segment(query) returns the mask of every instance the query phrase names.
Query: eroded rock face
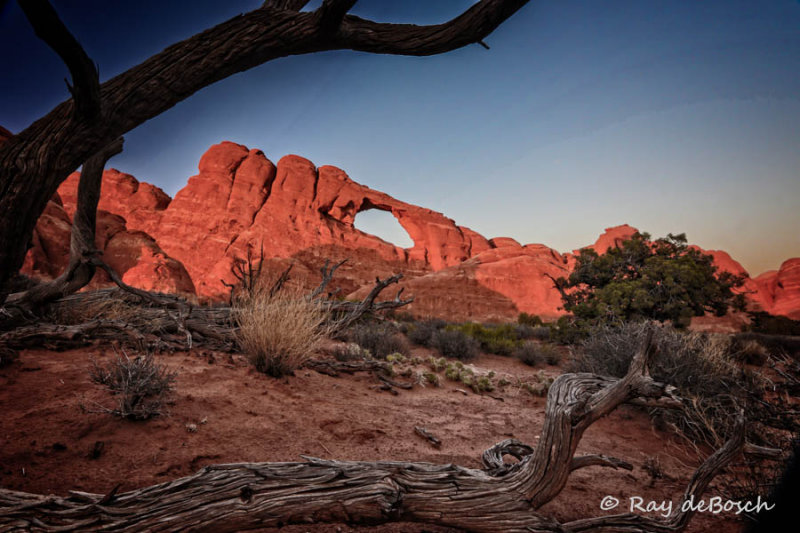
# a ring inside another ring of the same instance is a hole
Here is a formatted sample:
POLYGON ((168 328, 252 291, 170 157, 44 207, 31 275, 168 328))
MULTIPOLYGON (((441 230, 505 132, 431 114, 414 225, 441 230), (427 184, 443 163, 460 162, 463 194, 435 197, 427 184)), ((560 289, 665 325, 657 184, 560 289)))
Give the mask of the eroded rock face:
POLYGON ((778 315, 784 315, 794 319, 800 319, 800 258, 786 260, 777 271, 769 271, 762 274, 753 280, 760 290, 758 294, 768 303, 765 307, 768 312, 778 315))
POLYGON ((199 295, 216 299, 223 298, 228 292, 222 281, 233 282, 230 267, 234 259, 245 257, 248 248, 258 253, 262 247, 268 257, 290 257, 310 248, 333 245, 347 250, 368 249, 375 251, 383 262, 414 270, 437 270, 458 264, 480 250, 491 248, 486 239, 436 212, 408 204, 354 182, 340 169, 330 166, 317 167, 307 159, 294 155, 285 156, 275 165, 259 150, 249 150, 243 146, 228 141, 210 147, 200 161, 199 172, 160 213, 156 228, 136 220, 127 222, 130 228, 143 230, 152 235, 166 252, 183 263, 194 281, 199 295), (381 209, 393 214, 415 243, 412 248, 402 249, 357 229, 353 226, 356 214, 367 209, 381 209))
MULTIPOLYGON (((195 290, 189 274, 181 263, 171 258, 161 249, 153 238, 143 232, 128 231, 124 217, 98 209, 95 247, 101 251, 103 260, 119 273, 123 281, 133 286, 152 291, 170 293, 191 297, 195 295, 195 290)), ((65 270, 69 262, 69 247, 72 224, 70 216, 62 204, 58 193, 48 203, 34 230, 32 246, 26 257, 22 272, 43 280, 54 279, 65 270)), ((110 280, 103 271, 99 271, 90 285, 95 288, 110 284, 110 280)))
MULTIPOLYGON (((513 318, 521 311, 552 319, 562 314, 560 296, 551 279, 569 275, 577 252, 561 254, 543 244, 522 244, 508 237, 487 238, 434 211, 402 202, 351 180, 343 170, 332 166, 317 167, 305 158, 289 154, 273 164, 261 151, 226 141, 211 147, 200 160, 199 171, 172 200, 160 189, 114 169, 105 171, 98 218, 97 247, 128 284, 151 290, 195 294, 205 299, 224 300, 229 296, 227 284, 235 281, 232 269, 236 261, 247 256, 248 250, 258 259, 262 247, 273 275, 294 263, 293 280, 304 287, 315 286, 319 280, 319 267, 327 260, 350 259, 338 272, 333 285, 351 297, 363 296, 376 278, 403 271, 405 292, 418 298, 409 309, 420 316, 441 316, 454 319, 496 320, 513 318), (370 209, 389 211, 407 232, 415 244, 406 250, 359 230, 353 225, 357 213, 370 209)), ((52 278, 66 265, 71 215, 75 208, 79 174, 75 173, 62 184, 37 225, 32 249, 26 261, 26 272, 52 278)), ((747 280, 744 289, 755 308, 796 316, 800 311, 800 258, 786 262, 779 271, 747 280)), ((603 254, 638 232, 627 224, 609 228, 590 247, 603 254)), ((745 270, 724 251, 710 251, 720 269, 746 276, 745 270)))

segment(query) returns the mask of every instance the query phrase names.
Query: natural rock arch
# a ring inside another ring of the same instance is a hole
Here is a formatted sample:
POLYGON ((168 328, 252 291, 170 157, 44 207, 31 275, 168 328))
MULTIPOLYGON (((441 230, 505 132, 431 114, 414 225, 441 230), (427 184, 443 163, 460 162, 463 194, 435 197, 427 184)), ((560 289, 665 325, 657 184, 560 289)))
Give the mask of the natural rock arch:
POLYGON ((390 209, 383 209, 376 207, 367 207, 360 210, 356 215, 354 221, 355 228, 366 233, 376 236, 394 245, 404 249, 412 248, 415 244, 414 241, 390 209))

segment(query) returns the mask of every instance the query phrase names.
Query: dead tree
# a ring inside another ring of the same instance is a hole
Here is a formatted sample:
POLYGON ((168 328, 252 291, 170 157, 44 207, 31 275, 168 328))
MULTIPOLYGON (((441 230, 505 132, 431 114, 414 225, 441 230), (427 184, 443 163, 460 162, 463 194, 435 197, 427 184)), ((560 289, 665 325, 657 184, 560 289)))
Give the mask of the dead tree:
MULTIPOLYGON (((585 429, 623 403, 637 399, 670 405, 676 401, 671 386, 651 380, 647 368, 654 351, 651 336, 636 354, 625 377, 615 380, 590 374, 564 374, 556 379, 549 391, 541 437, 535 447, 505 440, 484 452, 484 469, 472 469, 450 464, 336 461, 305 457, 305 463, 250 463, 209 466, 186 478, 127 492, 104 495, 72 492, 67 497, 45 496, 0 489, 0 528, 16 528, 73 530, 89 528, 122 531, 178 531, 188 529, 231 531, 296 524, 343 522, 351 524, 411 521, 483 532, 580 532, 584 531, 673 532, 684 530, 694 511, 677 506, 669 517, 661 519, 632 514, 615 514, 560 523, 537 511, 561 492, 573 470, 586 467, 626 467, 624 461, 599 455, 574 456, 585 429), (502 465, 502 456, 509 454, 522 459, 513 465, 502 465)), ((684 493, 684 499, 700 499, 713 478, 741 452, 744 442, 744 419, 741 413, 733 437, 698 468, 684 493)))
POLYGON ((99 253, 95 245, 97 207, 99 202, 104 167, 108 159, 122 151, 123 139, 119 138, 90 158, 84 163, 79 182, 77 205, 71 230, 70 249, 70 256, 67 268, 60 276, 49 282, 36 285, 27 291, 11 295, 6 302, 7 307, 19 309, 23 313, 36 308, 48 302, 73 293, 88 285, 94 276, 99 258, 99 253))
POLYGON ((6 299, 8 281, 22 266, 33 229, 46 204, 66 177, 94 154, 140 124, 162 113, 212 83, 277 58, 337 49, 347 49, 372 53, 425 56, 443 53, 474 43, 478 43, 525 4, 528 0, 482 0, 449 22, 427 26, 379 23, 346 14, 356 0, 324 0, 320 8, 312 12, 299 12, 308 0, 268 0, 258 9, 236 17, 169 47, 127 71, 101 84, 97 69, 80 44, 70 33, 47 0, 18 0, 37 35, 56 51, 70 70, 72 97, 0 146, 0 304, 6 299))

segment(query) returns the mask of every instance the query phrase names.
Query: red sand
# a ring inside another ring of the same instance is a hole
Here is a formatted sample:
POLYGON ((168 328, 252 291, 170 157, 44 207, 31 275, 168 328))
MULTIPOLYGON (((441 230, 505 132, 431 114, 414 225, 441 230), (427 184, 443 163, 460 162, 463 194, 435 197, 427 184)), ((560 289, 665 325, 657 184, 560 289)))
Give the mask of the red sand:
MULTIPOLYGON (((301 460, 299 454, 338 459, 449 462, 479 468, 481 451, 510 436, 535 445, 542 422, 545 400, 511 387, 501 394, 503 401, 471 393, 465 395, 444 379, 442 387, 418 387, 395 396, 376 390, 375 378, 365 373, 335 378, 302 369, 293 377, 277 380, 252 371, 240 356, 196 352, 159 355, 159 360, 178 372, 176 392, 169 416, 142 422, 119 420, 106 414, 82 412, 80 405, 110 405, 110 395, 89 381, 87 371, 92 355, 102 362, 112 356, 111 350, 94 348, 57 353, 44 350, 25 351, 16 363, 0 371, 0 487, 9 489, 65 495, 71 489, 105 494, 120 482, 122 491, 163 482, 193 473, 207 464, 221 463, 301 460), (422 425, 444 442, 437 450, 414 433, 414 425, 422 425), (99 459, 88 456, 98 440, 105 444, 99 459), (196 432, 189 432, 187 424, 196 424, 196 432)), ((678 499, 695 466, 666 435, 654 430, 645 412, 624 406, 586 431, 578 453, 601 453, 625 459, 635 466, 632 472, 596 467, 575 471, 563 493, 541 509, 561 521, 605 514, 598 506, 607 493, 627 502, 631 495, 653 500, 678 499), (658 457, 667 476, 652 483, 642 464, 650 456, 658 457)), ((522 377, 539 372, 509 358, 483 355, 474 365, 522 377)), ((740 529, 735 520, 711 515, 696 515, 688 531, 721 533, 740 529)), ((353 531, 348 525, 294 526, 283 531, 353 531)), ((357 530, 362 531, 421 531, 419 525, 398 524, 357 530)), ((547 374, 556 375, 558 368, 546 367, 547 374)), ((425 525, 425 531, 445 531, 425 525)))

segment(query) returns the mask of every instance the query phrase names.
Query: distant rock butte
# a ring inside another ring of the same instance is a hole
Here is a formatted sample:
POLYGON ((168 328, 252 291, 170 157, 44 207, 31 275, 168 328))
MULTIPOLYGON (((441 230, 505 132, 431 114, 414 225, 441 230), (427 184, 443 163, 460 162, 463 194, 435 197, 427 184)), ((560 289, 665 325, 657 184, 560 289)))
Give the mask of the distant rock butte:
MULTIPOLYGON (((305 158, 289 154, 274 164, 260 151, 227 141, 211 147, 200 160, 199 171, 172 199, 159 188, 113 169, 105 170, 98 219, 98 248, 128 283, 147 289, 192 295, 211 300, 225 299, 229 292, 224 284, 235 281, 231 269, 237 259, 246 257, 249 248, 257 258, 263 246, 268 268, 276 272, 294 263, 293 278, 304 285, 317 285, 320 267, 326 259, 351 259, 337 273, 336 280, 343 293, 356 297, 367 291, 375 277, 404 272, 403 287, 417 298, 408 310, 419 315, 435 315, 457 319, 508 319, 523 311, 550 319, 562 315, 561 300, 549 277, 567 276, 574 265, 576 252, 562 254, 542 244, 522 244, 508 237, 487 238, 434 211, 403 202, 352 181, 343 170, 330 166, 317 167, 305 158), (414 246, 404 249, 354 228, 355 215, 372 208, 390 212, 413 240, 414 246)), ((23 271, 46 278, 54 276, 66 265, 71 218, 75 209, 79 173, 74 173, 63 183, 39 220, 23 271)), ((744 289, 755 308, 800 318, 800 258, 784 262, 780 269, 747 281, 744 289)), ((629 225, 608 228, 591 247, 601 253, 618 245, 638 231, 629 225)), ((746 273, 725 251, 710 251, 720 268, 736 273, 746 273)))

